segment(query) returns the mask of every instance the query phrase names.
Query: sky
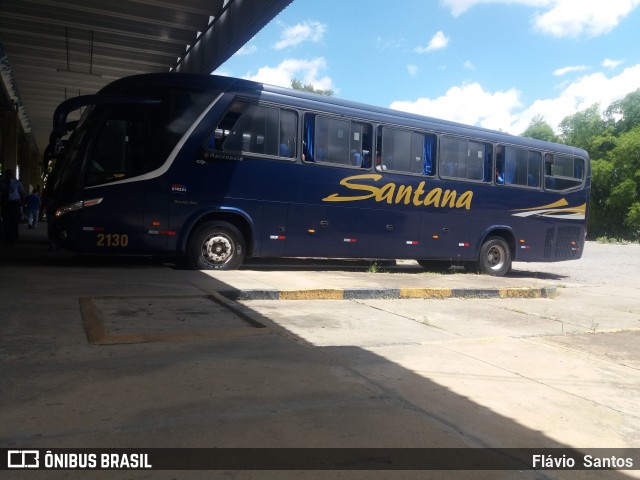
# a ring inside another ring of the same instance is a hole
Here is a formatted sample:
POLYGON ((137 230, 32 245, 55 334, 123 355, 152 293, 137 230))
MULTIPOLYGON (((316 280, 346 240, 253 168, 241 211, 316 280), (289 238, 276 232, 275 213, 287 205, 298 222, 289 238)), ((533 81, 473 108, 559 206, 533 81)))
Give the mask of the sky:
POLYGON ((320 89, 332 89, 335 97, 518 134, 525 130, 535 116, 540 116, 559 133, 559 123, 566 117, 598 103, 601 110, 640 87, 640 0, 295 0, 214 73, 289 87, 293 78, 320 89))

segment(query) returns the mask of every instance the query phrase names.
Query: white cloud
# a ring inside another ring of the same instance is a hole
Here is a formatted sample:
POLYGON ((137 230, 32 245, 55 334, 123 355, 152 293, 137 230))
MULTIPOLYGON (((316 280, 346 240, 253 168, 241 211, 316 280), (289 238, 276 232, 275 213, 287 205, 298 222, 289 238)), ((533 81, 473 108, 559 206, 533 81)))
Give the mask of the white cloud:
POLYGON ((586 108, 595 103, 600 103, 602 108, 606 108, 609 104, 618 99, 622 98, 628 93, 637 89, 640 84, 640 64, 639 64, 622 71, 619 75, 609 78, 604 74, 599 72, 581 78, 569 86, 563 93, 572 96, 576 99, 577 106, 579 110, 586 108))
POLYGON ((415 51, 419 53, 424 53, 441 49, 446 48, 451 38, 445 36, 445 35, 442 31, 438 31, 431 39, 429 43, 426 47, 419 46, 415 48, 415 51))
POLYGON ((587 108, 597 103, 602 111, 615 101, 621 99, 627 94, 637 89, 640 84, 640 64, 626 69, 617 76, 609 77, 600 72, 584 76, 571 83, 555 98, 538 100, 515 117, 511 129, 511 133, 520 133, 525 130, 532 118, 536 115, 542 115, 549 124, 557 130, 559 124, 565 117, 587 108))
POLYGON ((601 65, 606 68, 612 69, 617 67, 618 66, 624 62, 621 60, 605 59, 602 63, 601 65))
POLYGON ((408 64, 407 66, 407 70, 410 76, 414 77, 416 76, 418 71, 418 67, 416 65, 412 64, 408 64))
POLYGON ((475 66, 471 61, 467 60, 468 61, 465 61, 463 65, 465 69, 473 71, 474 69, 475 71, 475 66))
POLYGON ((535 26, 542 32, 558 37, 576 37, 583 34, 590 36, 597 36, 607 33, 616 27, 622 19, 640 4, 640 0, 620 0, 614 1, 592 0, 557 0, 552 8, 541 14, 535 14, 534 19, 535 26))
POLYGON ((288 47, 295 46, 306 41, 319 42, 323 37, 326 30, 326 25, 316 21, 307 21, 288 27, 285 26, 278 41, 273 46, 277 51, 288 47))
POLYGON ((613 102, 622 98, 627 94, 637 89, 640 84, 640 63, 624 70, 618 75, 609 77, 601 72, 585 75, 566 85, 557 97, 537 100, 523 108, 520 98, 520 92, 514 88, 505 91, 489 92, 484 90, 480 84, 473 83, 451 88, 442 96, 434 99, 420 98, 414 101, 396 101, 391 104, 391 108, 503 131, 514 134, 520 134, 526 129, 533 117, 540 115, 557 131, 559 124, 566 117, 597 103, 603 111, 613 102))
POLYGON ((330 77, 326 76, 320 76, 320 71, 328 69, 325 58, 319 57, 311 60, 289 59, 282 61, 278 66, 274 67, 265 66, 260 68, 256 74, 249 73, 242 78, 259 82, 290 88, 292 79, 296 78, 304 84, 311 84, 316 89, 326 90, 329 89, 337 91, 330 77))
POLYGON ((451 10, 452 15, 458 16, 464 13, 474 6, 481 4, 516 4, 528 6, 538 10, 533 17, 533 21, 535 28, 543 33, 558 37, 576 37, 581 35, 598 36, 607 33, 613 29, 632 11, 640 5, 640 0, 489 0, 441 0, 443 4, 451 10))
POLYGON ((451 10, 452 15, 456 17, 464 13, 476 5, 483 4, 517 4, 535 7, 545 7, 560 0, 441 0, 442 3, 451 10))
POLYGON ((577 65, 575 66, 569 66, 557 69, 553 72, 554 77, 555 76, 561 76, 571 72, 585 71, 585 70, 589 69, 589 67, 585 65, 577 65))
POLYGON ((516 89, 491 93, 486 91, 477 83, 453 87, 447 91, 445 95, 435 99, 421 98, 414 101, 396 101, 391 104, 390 108, 472 125, 476 124, 491 128, 500 129, 503 125, 508 124, 512 110, 520 106, 519 93, 516 89))

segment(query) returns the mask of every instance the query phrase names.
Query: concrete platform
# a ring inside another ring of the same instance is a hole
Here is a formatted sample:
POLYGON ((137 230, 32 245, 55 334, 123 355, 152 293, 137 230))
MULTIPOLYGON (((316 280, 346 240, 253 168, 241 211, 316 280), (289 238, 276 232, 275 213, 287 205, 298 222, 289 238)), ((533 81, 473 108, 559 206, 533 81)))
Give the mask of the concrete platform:
MULTIPOLYGON (((588 268, 589 283, 575 284, 570 275, 520 270, 503 279, 463 273, 429 274, 411 262, 384 267, 385 272, 372 273, 365 264, 255 264, 234 272, 202 272, 183 270, 144 258, 81 256, 49 249, 41 231, 22 231, 22 242, 13 249, 0 248, 0 446, 7 448, 478 448, 640 448, 640 417, 634 403, 640 392, 638 344, 640 321, 640 289, 637 280, 619 281, 639 249, 621 253, 618 265, 607 261, 612 280, 603 280, 588 268), (478 292, 528 288, 542 290, 556 287, 556 296, 541 298, 483 298, 478 292), (463 293, 461 298, 431 299, 413 298, 435 290, 463 293), (375 298, 346 299, 354 292, 375 298), (310 292, 323 301, 302 300, 310 292)), ((11 472, 10 478, 114 479, 397 479, 638 479, 639 471, 531 471, 523 464, 522 471, 377 471, 375 462, 356 471, 48 472, 11 472)))

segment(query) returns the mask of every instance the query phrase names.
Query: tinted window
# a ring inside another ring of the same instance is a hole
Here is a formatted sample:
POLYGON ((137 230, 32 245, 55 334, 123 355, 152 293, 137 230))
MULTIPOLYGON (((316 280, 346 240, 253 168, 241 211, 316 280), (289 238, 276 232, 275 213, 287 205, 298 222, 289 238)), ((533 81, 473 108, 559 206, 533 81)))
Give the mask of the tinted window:
POLYGON ((145 97, 161 100, 159 104, 148 105, 132 104, 119 104, 96 108, 92 112, 88 145, 92 145, 85 161, 86 185, 92 185, 115 181, 149 172, 160 167, 168 158, 174 147, 204 109, 213 100, 211 95, 188 91, 155 91, 146 91, 145 97))
POLYGON ((418 174, 432 175, 437 141, 437 136, 430 134, 423 134, 406 130, 387 127, 380 127, 378 135, 378 150, 380 157, 375 162, 380 165, 380 169, 418 174))
POLYGON ((308 162, 327 163, 339 165, 367 168, 371 167, 371 134, 372 128, 370 124, 348 120, 311 114, 306 114, 304 124, 303 159, 308 162))
POLYGON ((498 145, 496 153, 496 183, 500 184, 533 187, 540 187, 540 175, 542 160, 542 156, 540 152, 508 146, 498 145))
POLYGON ((250 103, 245 101, 235 101, 217 126, 207 143, 209 149, 227 152, 242 152, 277 156, 291 158, 296 156, 297 115, 294 111, 272 107, 267 107, 250 103))
POLYGON ((585 161, 581 158, 562 155, 548 154, 545 155, 545 188, 551 190, 565 190, 580 187, 583 181, 585 173, 585 161))
POLYGON ((492 145, 461 138, 443 136, 441 139, 440 152, 440 175, 444 177, 477 181, 489 181, 489 175, 492 153, 492 145))

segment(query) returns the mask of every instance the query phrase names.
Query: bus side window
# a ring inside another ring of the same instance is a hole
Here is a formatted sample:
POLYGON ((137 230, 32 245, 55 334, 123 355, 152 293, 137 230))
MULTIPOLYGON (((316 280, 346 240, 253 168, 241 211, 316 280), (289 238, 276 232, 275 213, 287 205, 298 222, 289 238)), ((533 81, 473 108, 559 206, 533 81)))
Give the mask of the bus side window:
POLYGON ((435 135, 388 127, 379 127, 378 134, 378 153, 380 157, 379 170, 386 170, 425 175, 433 175, 437 139, 435 135))
POLYGON ((491 144, 469 140, 462 138, 443 136, 440 143, 440 176, 445 177, 475 181, 481 181, 486 182, 490 181, 488 173, 491 169, 491 161, 493 153, 493 148, 491 144))
POLYGON ((305 114, 303 133, 303 148, 302 157, 304 161, 326 163, 362 168, 369 168, 370 162, 372 135, 372 128, 370 124, 312 114, 305 114))
POLYGON ((499 184, 530 187, 536 188, 540 188, 540 172, 542 160, 541 153, 536 151, 530 151, 526 149, 512 147, 508 146, 498 145, 496 159, 496 183, 499 184))
POLYGON ((585 160, 583 158, 547 153, 545 156, 545 189, 557 191, 562 191, 580 187, 583 181, 585 160))
POLYGON ((296 154, 297 113, 289 110, 252 104, 246 101, 236 101, 231 106, 207 140, 206 145, 208 149, 219 150, 226 152, 244 152, 293 158, 296 154))
POLYGON ((316 161, 338 164, 350 165, 349 158, 350 121, 324 117, 316 117, 316 161))
POLYGON ((531 187, 540 188, 540 173, 542 162, 542 153, 534 151, 529 151, 528 166, 527 185, 531 187))
POLYGON ((370 160, 371 150, 372 134, 371 136, 372 129, 370 124, 360 123, 351 121, 350 146, 350 165, 361 168, 370 168, 371 164, 370 160))
POLYGON ((282 157, 292 158, 296 156, 297 153, 296 148, 297 124, 297 115, 295 112, 288 110, 280 110, 280 127, 279 150, 278 155, 282 157))

